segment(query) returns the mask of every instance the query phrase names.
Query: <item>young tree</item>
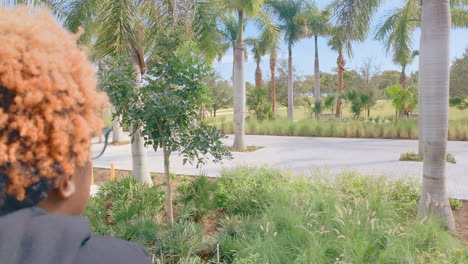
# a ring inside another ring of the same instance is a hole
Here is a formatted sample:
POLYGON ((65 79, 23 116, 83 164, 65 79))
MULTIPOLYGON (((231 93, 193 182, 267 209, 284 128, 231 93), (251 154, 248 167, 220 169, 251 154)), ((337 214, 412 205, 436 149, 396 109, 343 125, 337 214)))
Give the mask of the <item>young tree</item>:
MULTIPOLYGON (((172 196, 172 190, 170 174, 170 157, 172 153, 177 152, 183 157, 184 164, 187 162, 202 165, 208 160, 216 162, 230 156, 221 140, 224 136, 219 134, 215 128, 200 121, 197 109, 205 100, 207 90, 202 84, 202 79, 208 77, 209 69, 203 60, 193 54, 193 46, 189 45, 163 57, 149 66, 145 85, 140 89, 134 89, 130 85, 108 86, 110 93, 117 103, 117 114, 122 114, 124 123, 140 129, 146 145, 152 146, 155 151, 161 148, 163 152, 165 173, 167 188, 167 196, 166 213, 168 222, 173 223, 172 196), (191 126, 192 120, 198 120, 197 126, 191 126)), ((126 65, 122 65, 123 72, 133 71, 126 65)))
POLYGON ((449 83, 450 69, 450 37, 451 25, 450 0, 424 0, 422 6, 421 34, 419 71, 420 77, 420 86, 423 112, 419 112, 423 117, 422 127, 423 135, 423 173, 422 188, 418 210, 418 217, 435 216, 441 219, 446 227, 451 231, 455 231, 455 224, 448 197, 445 169, 445 160, 447 148, 449 83))
POLYGON ((450 76, 450 97, 453 98, 457 97, 464 98, 468 98, 468 84, 467 80, 468 72, 468 47, 463 56, 459 58, 455 59, 451 67, 450 76))
POLYGON ((375 88, 375 77, 379 75, 380 73, 380 66, 375 63, 375 59, 370 57, 369 57, 364 60, 364 61, 362 65, 359 69, 360 74, 362 78, 364 81, 365 86, 365 90, 374 90, 375 88))
POLYGON ((405 111, 407 107, 414 109, 417 105, 418 102, 417 99, 418 98, 417 91, 414 87, 410 87, 405 90, 401 84, 395 84, 387 88, 385 92, 388 98, 392 100, 392 104, 395 108, 395 120, 398 121, 398 117, 405 111))
POLYGON ((209 96, 211 101, 208 105, 213 112, 215 118, 217 110, 225 108, 232 106, 232 98, 233 96, 232 87, 229 82, 225 80, 222 80, 217 76, 213 77, 209 77, 204 80, 204 84, 208 87, 209 91, 209 96))

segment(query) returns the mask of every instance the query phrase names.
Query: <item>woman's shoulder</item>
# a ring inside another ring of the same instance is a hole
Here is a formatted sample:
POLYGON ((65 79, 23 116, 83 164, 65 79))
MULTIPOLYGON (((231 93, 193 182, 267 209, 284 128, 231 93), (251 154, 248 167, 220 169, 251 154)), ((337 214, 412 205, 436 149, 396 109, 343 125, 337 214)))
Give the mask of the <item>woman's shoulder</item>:
POLYGON ((152 262, 150 257, 141 245, 123 240, 119 238, 103 236, 91 236, 88 240, 84 241, 82 246, 78 254, 76 264, 94 263, 111 264, 124 264, 128 263, 137 264, 151 264, 152 262))

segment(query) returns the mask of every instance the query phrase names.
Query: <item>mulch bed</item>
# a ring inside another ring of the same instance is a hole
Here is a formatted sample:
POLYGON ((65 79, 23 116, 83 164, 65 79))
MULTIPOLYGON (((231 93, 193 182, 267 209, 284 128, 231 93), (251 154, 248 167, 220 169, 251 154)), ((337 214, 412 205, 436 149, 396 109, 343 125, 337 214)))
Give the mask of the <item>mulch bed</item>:
POLYGON ((458 210, 454 211, 454 215, 455 219, 457 233, 461 240, 467 245, 468 245, 468 201, 463 201, 463 206, 458 210))

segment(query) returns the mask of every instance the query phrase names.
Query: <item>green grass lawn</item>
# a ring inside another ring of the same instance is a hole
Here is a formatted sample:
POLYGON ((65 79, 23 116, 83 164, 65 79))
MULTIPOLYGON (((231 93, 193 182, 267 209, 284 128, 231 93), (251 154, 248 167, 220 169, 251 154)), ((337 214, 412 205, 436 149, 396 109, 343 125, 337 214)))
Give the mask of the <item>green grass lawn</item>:
POLYGON ((160 186, 149 187, 129 178, 107 183, 101 187, 101 193, 96 197, 92 198, 86 212, 93 232, 102 235, 111 235, 142 244, 158 263, 217 263, 216 243, 219 243, 221 263, 247 264, 262 263, 266 264, 379 263, 468 263, 468 249, 455 237, 442 228, 435 219, 416 220, 416 212, 420 189, 419 184, 412 180, 390 180, 382 177, 378 178, 349 171, 335 177, 320 173, 312 175, 297 175, 269 168, 240 167, 223 171, 220 178, 212 179, 200 176, 193 180, 180 180, 175 197, 176 222, 170 226, 164 219, 164 188, 160 186))

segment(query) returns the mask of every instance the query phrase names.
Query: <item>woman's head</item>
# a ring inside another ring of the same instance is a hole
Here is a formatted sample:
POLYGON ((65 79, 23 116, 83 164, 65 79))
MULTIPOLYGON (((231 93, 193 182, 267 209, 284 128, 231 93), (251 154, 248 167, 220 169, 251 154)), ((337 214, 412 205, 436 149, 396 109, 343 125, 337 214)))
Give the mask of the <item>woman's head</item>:
MULTIPOLYGON (((96 79, 94 69, 87 59, 84 51, 77 47, 78 34, 73 34, 67 31, 46 11, 39 11, 26 8, 0 8, 0 196, 0 211, 10 211, 34 205, 49 196, 48 200, 74 201, 71 206, 84 207, 73 199, 86 200, 89 193, 90 155, 90 138, 99 134, 102 124, 99 114, 105 101, 105 96, 96 91, 96 79), (86 196, 78 194, 86 191, 86 196)), ((67 213, 79 213, 78 207, 67 213)), ((53 211, 45 200, 44 205, 53 211)))

